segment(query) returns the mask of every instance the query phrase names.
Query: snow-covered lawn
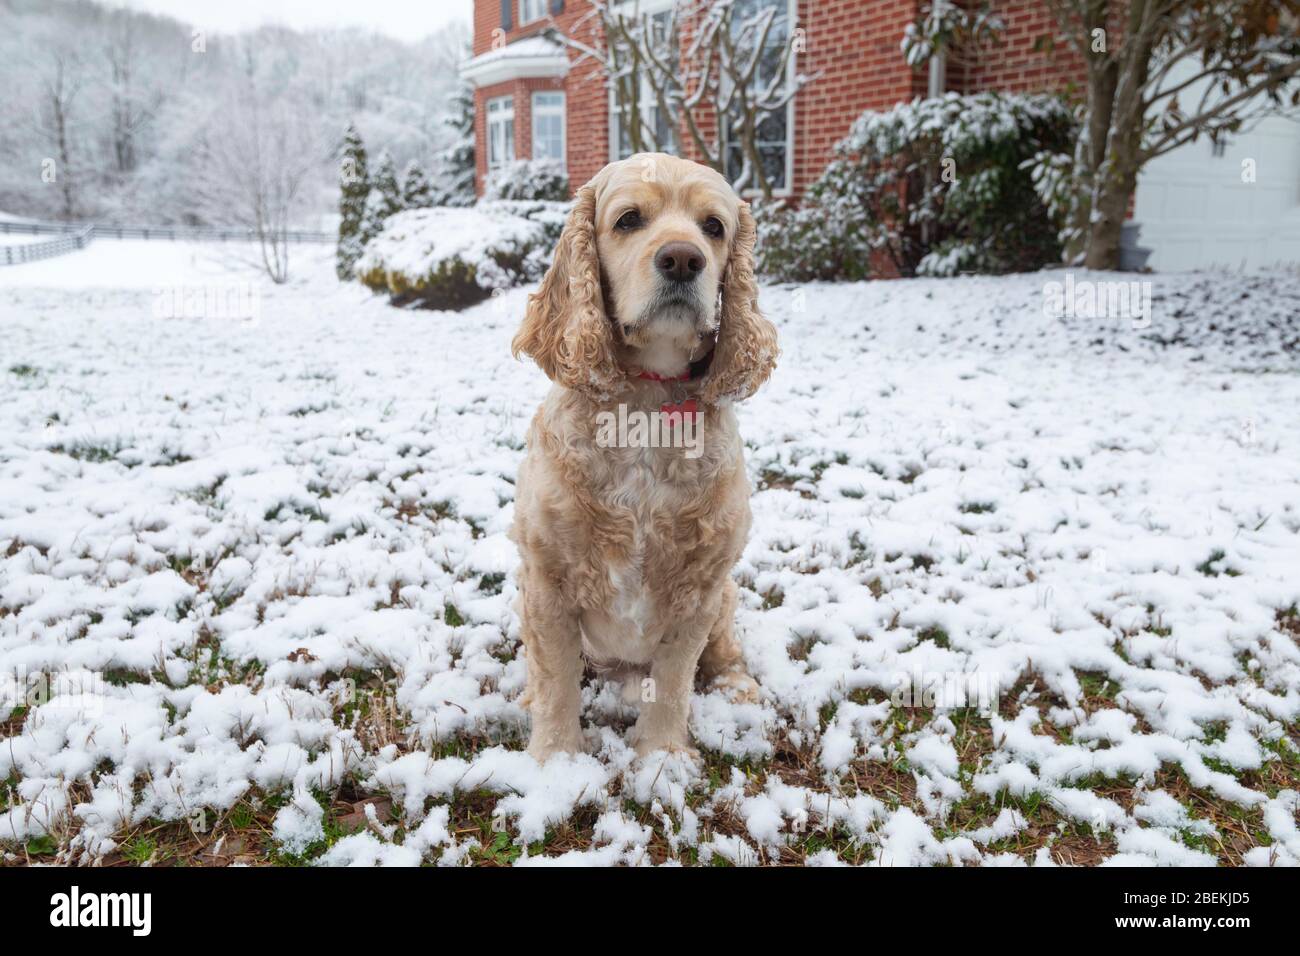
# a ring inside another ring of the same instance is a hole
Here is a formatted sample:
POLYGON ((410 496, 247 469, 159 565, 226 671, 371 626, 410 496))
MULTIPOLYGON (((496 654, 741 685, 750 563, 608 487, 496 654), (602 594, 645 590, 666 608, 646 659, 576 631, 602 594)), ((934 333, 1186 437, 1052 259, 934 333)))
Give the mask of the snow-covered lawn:
POLYGON ((770 384, 740 412, 753 482, 754 533, 739 568, 741 638, 765 699, 756 707, 698 695, 692 721, 703 761, 636 763, 624 739, 635 713, 599 680, 584 690, 591 755, 538 767, 520 748, 526 733, 508 523, 525 428, 548 383, 508 351, 526 294, 519 289, 460 314, 401 311, 332 277, 327 249, 301 248, 292 285, 272 288, 244 266, 213 268, 220 247, 98 241, 79 255, 0 271, 0 700, 0 850, 9 859, 364 863, 716 862, 1297 864, 1300 860, 1300 616, 1300 277, 1154 277, 1153 324, 1043 317, 1044 275, 764 289, 763 304, 782 332, 783 359, 770 384), (260 320, 158 317, 156 289, 254 283, 260 320))

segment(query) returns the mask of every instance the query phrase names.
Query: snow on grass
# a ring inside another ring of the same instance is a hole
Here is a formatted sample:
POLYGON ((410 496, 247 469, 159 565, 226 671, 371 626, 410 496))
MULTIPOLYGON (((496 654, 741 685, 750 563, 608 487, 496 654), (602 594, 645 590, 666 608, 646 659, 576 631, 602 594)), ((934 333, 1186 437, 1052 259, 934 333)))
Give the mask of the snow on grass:
POLYGON ((259 321, 157 317, 155 288, 255 281, 251 265, 219 265, 219 248, 103 241, 74 256, 0 272, 0 671, 0 852, 22 859, 381 864, 663 863, 969 864, 1299 862, 1297 720, 1300 715, 1300 437, 1296 276, 1155 276, 1152 324, 1043 317, 1044 275, 763 289, 763 305, 780 327, 784 357, 770 384, 739 412, 754 489, 754 532, 736 574, 743 587, 738 626, 764 701, 752 706, 699 694, 691 711, 702 760, 636 762, 625 740, 635 714, 615 686, 593 679, 583 688, 589 753, 539 767, 520 750, 527 733, 509 523, 525 428, 548 383, 508 353, 527 293, 518 289, 460 314, 403 311, 331 278, 326 254, 306 248, 290 287, 257 283, 259 321))
MULTIPOLYGON (((282 288, 271 285, 260 271, 260 251, 257 243, 244 241, 210 242, 96 239, 77 253, 0 269, 0 289, 82 289, 91 303, 98 305, 102 299, 111 298, 116 290, 158 290, 178 285, 264 283, 263 296, 282 288)), ((323 282, 327 279, 322 265, 333 253, 333 246, 317 244, 289 244, 288 251, 293 286, 308 280, 323 282), (300 263, 305 268, 298 270, 292 268, 300 263)), ((21 237, 13 234, 13 239, 48 241, 53 236, 21 237)), ((152 299, 145 299, 144 305, 152 311, 152 299)))

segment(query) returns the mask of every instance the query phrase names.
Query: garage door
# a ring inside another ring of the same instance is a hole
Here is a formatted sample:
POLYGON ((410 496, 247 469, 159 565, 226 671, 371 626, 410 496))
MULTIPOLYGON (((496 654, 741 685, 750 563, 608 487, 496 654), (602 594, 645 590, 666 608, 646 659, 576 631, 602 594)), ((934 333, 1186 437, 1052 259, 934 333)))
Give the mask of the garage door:
MULTIPOLYGON (((1240 270, 1300 263, 1300 121, 1272 116, 1249 131, 1231 137, 1219 148, 1201 138, 1151 162, 1139 178, 1133 220, 1139 227, 1136 245, 1152 251, 1146 264, 1157 271, 1180 271, 1222 268, 1240 270)), ((1185 100, 1189 105, 1196 102, 1198 94, 1185 100)))

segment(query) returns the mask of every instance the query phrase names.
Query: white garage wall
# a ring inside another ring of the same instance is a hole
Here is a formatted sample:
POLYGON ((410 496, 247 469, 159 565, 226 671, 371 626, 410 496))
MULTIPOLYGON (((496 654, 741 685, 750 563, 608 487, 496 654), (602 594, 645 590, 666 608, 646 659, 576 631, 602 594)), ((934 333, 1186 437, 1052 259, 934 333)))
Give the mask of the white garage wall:
MULTIPOLYGON (((1300 121, 1284 117, 1270 117, 1249 131, 1230 137, 1219 156, 1207 139, 1188 144, 1151 162, 1139 177, 1133 221, 1141 226, 1137 245, 1153 250, 1146 264, 1158 271, 1181 271, 1218 268, 1251 269, 1282 264, 1300 264, 1300 121), (1243 182, 1243 161, 1254 160, 1255 182, 1243 182)), ((1190 90, 1183 100, 1189 107, 1199 99, 1200 90, 1190 90)))

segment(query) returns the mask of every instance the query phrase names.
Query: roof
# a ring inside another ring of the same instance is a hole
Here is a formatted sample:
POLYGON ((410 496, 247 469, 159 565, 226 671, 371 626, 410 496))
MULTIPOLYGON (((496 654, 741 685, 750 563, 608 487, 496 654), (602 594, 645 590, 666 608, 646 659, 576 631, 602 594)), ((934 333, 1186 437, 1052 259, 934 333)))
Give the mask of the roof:
POLYGON ((563 45, 539 35, 533 35, 491 50, 462 63, 459 74, 477 88, 519 78, 564 77, 569 70, 569 57, 563 45))

